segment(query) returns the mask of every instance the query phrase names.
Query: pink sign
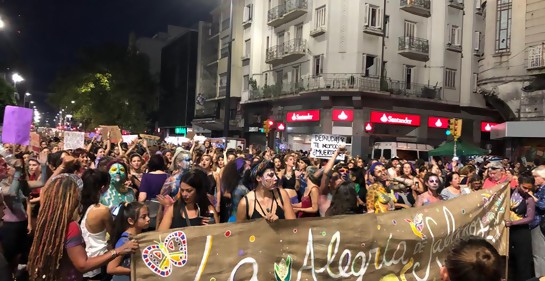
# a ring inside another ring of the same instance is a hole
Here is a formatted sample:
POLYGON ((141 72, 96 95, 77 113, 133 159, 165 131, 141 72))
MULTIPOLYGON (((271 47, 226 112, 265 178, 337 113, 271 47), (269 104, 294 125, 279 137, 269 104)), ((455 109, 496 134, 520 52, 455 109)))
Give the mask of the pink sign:
POLYGON ((33 115, 32 109, 14 106, 6 106, 5 108, 3 124, 2 141, 3 143, 25 145, 29 145, 30 141, 30 133, 33 115))
POLYGON ((370 119, 372 123, 378 123, 395 125, 412 126, 416 127, 420 126, 420 116, 416 115, 397 113, 386 112, 372 111, 370 119))
POLYGON ((335 121, 352 122, 354 117, 354 115, 353 110, 347 109, 335 109, 333 110, 332 111, 332 120, 335 121))
POLYGON ((431 128, 441 128, 445 129, 449 127, 449 118, 439 117, 433 116, 429 116, 428 119, 428 127, 431 128))
POLYGON ((306 110, 304 111, 288 112, 286 116, 287 123, 288 122, 309 122, 320 121, 320 110, 306 110))

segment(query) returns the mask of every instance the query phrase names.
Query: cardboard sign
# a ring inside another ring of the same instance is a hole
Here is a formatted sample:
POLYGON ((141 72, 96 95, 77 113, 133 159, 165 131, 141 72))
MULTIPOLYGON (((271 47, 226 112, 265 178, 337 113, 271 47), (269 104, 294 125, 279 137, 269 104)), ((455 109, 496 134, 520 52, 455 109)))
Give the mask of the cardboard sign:
POLYGON ((40 152, 40 136, 39 134, 35 132, 31 132, 30 135, 30 143, 31 149, 35 152, 40 152))
POLYGON ((5 143, 10 144, 29 145, 30 141, 30 133, 32 121, 32 117, 33 113, 32 109, 14 106, 6 106, 4 114, 2 136, 2 142, 5 143))
MULTIPOLYGON (((313 134, 311 142, 311 157, 323 159, 329 159, 334 154, 338 147, 342 144, 349 146, 351 144, 346 144, 347 138, 348 137, 336 135, 322 134, 313 134)), ((344 160, 346 155, 341 154, 337 156, 337 160, 344 160)))
POLYGON ((148 146, 151 146, 158 145, 160 138, 160 137, 152 135, 144 134, 139 134, 139 136, 147 141, 148 146))
POLYGON ((122 135, 123 142, 128 143, 126 144, 131 144, 133 141, 138 139, 138 135, 122 135))
POLYGON ((120 128, 117 126, 104 126, 102 125, 100 126, 101 130, 102 139, 106 140, 108 136, 108 132, 110 135, 110 142, 113 143, 118 143, 121 139, 122 141, 122 136, 120 128))
POLYGON ((290 220, 282 220, 272 223, 261 220, 244 223, 218 224, 174 229, 164 232, 147 232, 136 236, 141 250, 132 256, 131 269, 131 280, 141 281, 176 280, 373 280, 381 281, 392 280, 436 280, 447 255, 457 239, 473 235, 486 239, 503 255, 507 254, 508 240, 504 220, 509 218, 509 186, 505 185, 489 190, 482 190, 448 201, 440 202, 421 207, 389 212, 381 214, 366 214, 290 220))
POLYGON ((84 145, 85 133, 83 132, 73 132, 65 131, 64 134, 64 138, 63 142, 64 146, 64 150, 67 150, 80 148, 84 148, 85 143, 84 145))

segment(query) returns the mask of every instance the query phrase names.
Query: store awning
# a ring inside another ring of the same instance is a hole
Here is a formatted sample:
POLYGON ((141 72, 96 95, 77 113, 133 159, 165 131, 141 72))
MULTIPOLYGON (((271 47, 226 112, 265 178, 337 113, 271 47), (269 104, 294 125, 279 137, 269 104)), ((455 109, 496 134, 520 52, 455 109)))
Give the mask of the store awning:
MULTIPOLYGON (((462 142, 461 140, 456 143, 456 156, 466 156, 485 155, 489 153, 487 150, 478 147, 471 144, 462 142)), ((454 141, 448 142, 428 152, 428 155, 433 156, 454 156, 454 141)))
POLYGON ((492 129, 490 133, 491 139, 514 138, 545 138, 545 121, 511 121, 495 125, 492 129))

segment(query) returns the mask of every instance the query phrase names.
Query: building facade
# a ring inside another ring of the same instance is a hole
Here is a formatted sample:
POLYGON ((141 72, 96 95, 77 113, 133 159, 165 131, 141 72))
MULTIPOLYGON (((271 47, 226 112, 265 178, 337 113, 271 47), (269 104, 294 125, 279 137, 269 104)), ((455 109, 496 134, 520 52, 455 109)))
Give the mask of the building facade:
POLYGON ((495 110, 487 108, 483 96, 477 93, 477 83, 484 19, 476 0, 460 1, 398 0, 394 1, 372 0, 265 0, 245 0, 239 9, 241 18, 232 22, 237 31, 233 41, 240 53, 233 53, 233 69, 240 67, 240 75, 233 75, 233 84, 240 84, 240 100, 243 120, 242 133, 250 143, 265 143, 265 137, 259 130, 264 120, 269 119, 286 124, 286 130, 272 134, 276 141, 294 149, 309 150, 311 134, 324 133, 350 136, 353 154, 367 154, 372 143, 378 141, 402 141, 438 144, 445 140, 445 122, 454 117, 464 119, 463 139, 476 143, 482 142, 481 125, 483 121, 494 121, 498 117, 495 110), (372 129, 368 131, 363 130, 367 122, 372 129))

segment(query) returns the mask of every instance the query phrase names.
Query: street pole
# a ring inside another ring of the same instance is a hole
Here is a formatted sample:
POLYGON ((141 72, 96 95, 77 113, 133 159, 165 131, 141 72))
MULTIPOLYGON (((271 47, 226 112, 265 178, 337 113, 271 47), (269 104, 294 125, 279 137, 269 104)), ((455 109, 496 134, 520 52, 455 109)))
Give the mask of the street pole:
POLYGON ((231 87, 232 65, 232 52, 233 30, 233 0, 230 0, 230 16, 229 23, 230 29, 229 34, 230 32, 228 43, 228 48, 227 77, 226 90, 224 104, 224 120, 223 137, 227 138, 229 136, 230 120, 230 114, 231 108, 230 104, 231 92, 231 87))

